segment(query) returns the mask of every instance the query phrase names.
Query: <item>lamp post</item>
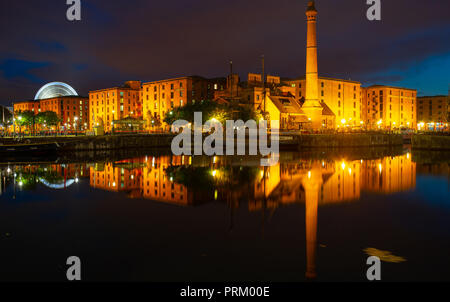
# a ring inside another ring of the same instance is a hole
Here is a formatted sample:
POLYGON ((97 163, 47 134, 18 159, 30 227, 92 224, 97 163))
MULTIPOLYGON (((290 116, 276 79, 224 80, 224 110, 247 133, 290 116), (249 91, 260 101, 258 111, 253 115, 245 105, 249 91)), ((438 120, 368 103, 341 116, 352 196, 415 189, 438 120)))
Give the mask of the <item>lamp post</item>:
POLYGON ((20 116, 18 117, 19 123, 19 137, 21 134, 21 127, 20 123, 22 119, 22 116, 20 116))
POLYGON ((347 123, 346 119, 342 119, 341 122, 343 129, 344 134, 346 130, 346 123, 347 123))
POLYGON ((75 124, 74 123, 75 130, 75 134, 77 137, 78 128, 77 127, 78 117, 76 117, 74 118, 75 124))

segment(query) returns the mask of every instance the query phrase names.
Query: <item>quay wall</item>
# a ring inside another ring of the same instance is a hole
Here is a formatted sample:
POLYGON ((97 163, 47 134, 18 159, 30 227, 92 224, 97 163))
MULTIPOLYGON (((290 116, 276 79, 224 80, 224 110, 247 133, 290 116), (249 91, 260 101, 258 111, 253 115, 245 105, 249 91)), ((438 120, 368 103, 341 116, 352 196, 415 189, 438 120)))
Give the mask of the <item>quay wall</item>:
MULTIPOLYGON (((25 139, 25 142, 32 143, 37 143, 58 142, 62 147, 62 151, 94 151, 124 149, 131 149, 170 148, 173 138, 176 136, 172 134, 154 134, 144 135, 94 136, 66 137, 38 137, 25 139)), ((328 134, 302 135, 291 134, 287 135, 280 135, 280 150, 288 149, 321 148, 352 148, 367 147, 390 146, 399 146, 403 145, 403 137, 400 135, 390 134, 328 134)), ((6 145, 15 143, 12 139, 2 139, 1 142, 6 145)), ((248 138, 246 141, 248 147, 248 138)))
POLYGON ((289 140, 282 136, 280 138, 280 145, 292 145, 301 148, 356 148, 367 147, 390 146, 400 146, 404 143, 402 135, 390 134, 317 134, 313 135, 294 135, 292 140, 289 140))
POLYGON ((418 134, 420 135, 414 135, 412 138, 412 148, 418 150, 444 151, 450 151, 450 136, 440 135, 424 135, 418 134))

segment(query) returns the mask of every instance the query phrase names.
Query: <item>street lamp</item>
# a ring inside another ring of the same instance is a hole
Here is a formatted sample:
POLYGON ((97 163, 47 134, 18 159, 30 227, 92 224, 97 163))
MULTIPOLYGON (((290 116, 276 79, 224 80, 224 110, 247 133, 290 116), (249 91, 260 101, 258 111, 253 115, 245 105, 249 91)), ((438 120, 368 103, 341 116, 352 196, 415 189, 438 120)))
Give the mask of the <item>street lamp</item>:
POLYGON ((75 117, 74 120, 75 121, 74 126, 75 130, 75 134, 77 137, 78 128, 77 127, 78 117, 75 117))
POLYGON ((20 123, 22 119, 22 116, 20 116, 18 117, 19 123, 19 137, 21 134, 21 127, 20 123))

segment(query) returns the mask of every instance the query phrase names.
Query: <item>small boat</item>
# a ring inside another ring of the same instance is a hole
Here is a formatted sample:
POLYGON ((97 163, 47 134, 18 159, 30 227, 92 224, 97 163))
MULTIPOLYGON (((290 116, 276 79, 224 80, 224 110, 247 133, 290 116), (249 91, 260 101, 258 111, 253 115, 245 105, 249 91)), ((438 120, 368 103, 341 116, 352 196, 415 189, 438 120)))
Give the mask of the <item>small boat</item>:
POLYGON ((34 143, 22 144, 4 145, 0 145, 0 153, 5 154, 5 153, 11 155, 17 156, 28 155, 43 155, 47 154, 56 153, 60 149, 60 145, 56 142, 50 143, 34 143))

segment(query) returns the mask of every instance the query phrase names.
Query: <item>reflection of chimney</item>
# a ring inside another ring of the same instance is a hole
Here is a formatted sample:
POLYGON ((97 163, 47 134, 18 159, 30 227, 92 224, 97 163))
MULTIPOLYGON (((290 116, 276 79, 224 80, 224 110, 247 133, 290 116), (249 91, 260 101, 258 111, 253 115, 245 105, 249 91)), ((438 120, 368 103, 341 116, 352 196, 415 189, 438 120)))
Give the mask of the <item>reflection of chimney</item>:
POLYGON ((317 220, 319 196, 323 180, 322 179, 322 173, 320 165, 321 164, 315 163, 308 174, 303 177, 302 183, 305 191, 306 225, 306 255, 307 259, 306 268, 306 278, 309 279, 317 278, 316 267, 317 232, 317 220))

